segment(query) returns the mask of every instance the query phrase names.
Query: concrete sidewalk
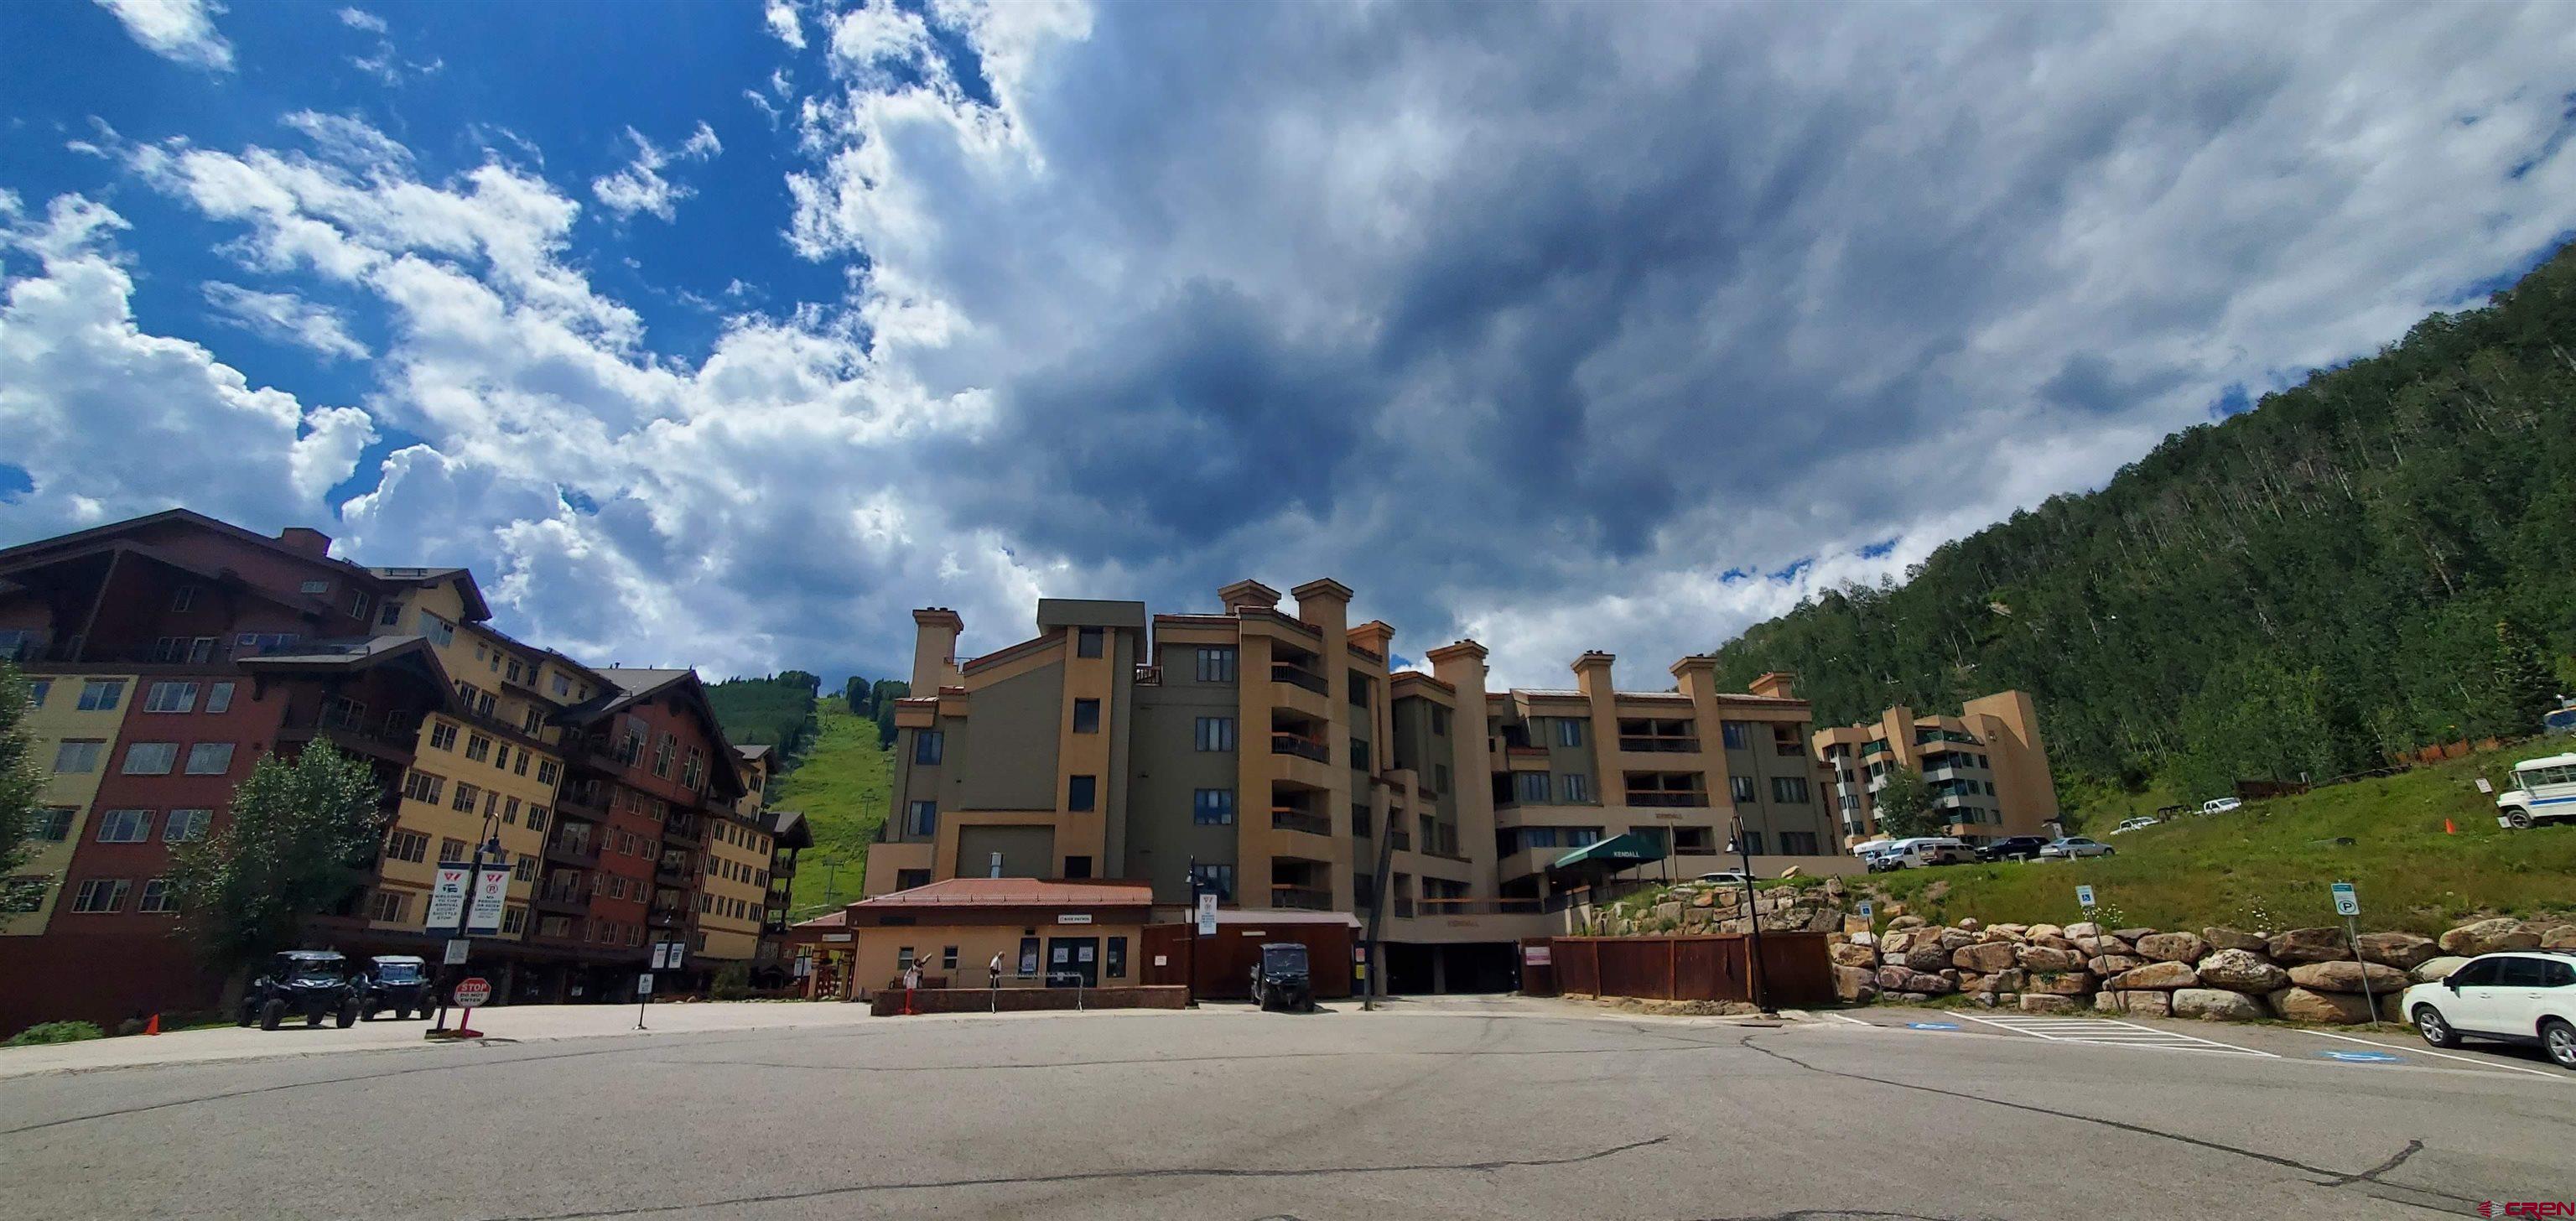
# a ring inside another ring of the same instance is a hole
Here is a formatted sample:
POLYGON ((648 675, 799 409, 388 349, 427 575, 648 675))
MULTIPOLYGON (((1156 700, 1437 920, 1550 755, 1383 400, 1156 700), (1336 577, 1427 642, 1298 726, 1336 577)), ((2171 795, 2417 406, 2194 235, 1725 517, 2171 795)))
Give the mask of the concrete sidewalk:
MULTIPOLYGON (((387 1019, 339 1029, 327 1023, 316 1029, 294 1022, 273 1032, 250 1028, 217 1028, 0 1050, 0 1079, 46 1073, 91 1071, 157 1065, 249 1060, 416 1048, 432 1044, 422 1036, 430 1022, 387 1019)), ((491 1039, 524 1042, 586 1038, 847 1026, 872 1021, 865 1005, 828 1002, 709 1002, 654 1004, 644 1013, 645 1031, 637 1032, 637 1005, 519 1005, 476 1011, 473 1026, 491 1039)))

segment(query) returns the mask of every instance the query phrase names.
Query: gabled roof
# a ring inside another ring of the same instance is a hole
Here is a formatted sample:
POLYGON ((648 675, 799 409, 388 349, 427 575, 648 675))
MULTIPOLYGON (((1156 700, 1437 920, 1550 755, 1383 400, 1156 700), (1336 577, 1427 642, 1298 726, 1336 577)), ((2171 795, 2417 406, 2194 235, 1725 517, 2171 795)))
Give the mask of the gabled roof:
POLYGON ((801 811, 774 809, 761 812, 760 825, 773 836, 774 846, 799 849, 812 847, 814 842, 809 822, 801 811))
POLYGON ((458 585, 467 620, 479 623, 490 618, 491 610, 469 570, 462 567, 369 567, 365 571, 381 580, 394 584, 426 587, 452 582, 458 585))
POLYGON ((74 546, 41 550, 27 550, 42 544, 34 544, 0 553, 0 568, 21 573, 37 572, 97 556, 133 555, 214 584, 312 617, 325 613, 331 608, 313 596, 267 588, 244 580, 234 569, 211 569, 182 559, 157 546, 131 538, 109 537, 91 539, 74 546))
POLYGON ((1020 878, 953 878, 852 903, 851 908, 875 910, 891 908, 976 906, 1152 906, 1153 898, 1150 883, 1097 880, 1069 881, 1020 878))
POLYGON ((714 762, 731 782, 732 791, 737 795, 745 790, 738 755, 719 722, 694 669, 612 668, 588 671, 603 681, 609 689, 587 701, 561 710, 549 719, 557 724, 585 727, 673 689, 685 690, 697 705, 714 739, 714 762))
POLYGON ((747 761, 753 761, 761 759, 768 755, 773 749, 770 745, 760 744, 735 746, 736 753, 747 761))
POLYGON ((439 707, 456 715, 464 712, 462 698, 440 663, 437 652, 423 636, 411 635, 331 639, 299 642, 291 652, 260 654, 239 659, 238 665, 251 672, 269 671, 288 674, 309 674, 363 670, 401 662, 420 668, 422 680, 439 692, 439 707))

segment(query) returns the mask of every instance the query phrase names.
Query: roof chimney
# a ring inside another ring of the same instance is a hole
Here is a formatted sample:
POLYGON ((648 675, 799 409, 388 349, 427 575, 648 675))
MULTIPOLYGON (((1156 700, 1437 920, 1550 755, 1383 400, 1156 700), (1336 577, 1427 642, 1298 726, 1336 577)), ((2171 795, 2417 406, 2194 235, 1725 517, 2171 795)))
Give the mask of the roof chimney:
POLYGON ((277 537, 280 543, 291 550, 317 558, 327 558, 332 539, 319 531, 304 527, 288 527, 281 530, 277 537))
POLYGON ((913 611, 917 628, 916 648, 910 690, 915 695, 936 695, 940 687, 961 685, 962 679, 955 647, 962 630, 962 617, 948 607, 930 607, 913 611))
POLYGON ((1256 580, 1246 579, 1229 584, 1217 591, 1227 613, 1238 613, 1244 609, 1271 610, 1276 608, 1281 596, 1279 592, 1256 580))
POLYGON ((1760 698, 1794 699, 1793 686, 1796 676, 1792 671, 1765 672, 1749 685, 1749 693, 1760 698))

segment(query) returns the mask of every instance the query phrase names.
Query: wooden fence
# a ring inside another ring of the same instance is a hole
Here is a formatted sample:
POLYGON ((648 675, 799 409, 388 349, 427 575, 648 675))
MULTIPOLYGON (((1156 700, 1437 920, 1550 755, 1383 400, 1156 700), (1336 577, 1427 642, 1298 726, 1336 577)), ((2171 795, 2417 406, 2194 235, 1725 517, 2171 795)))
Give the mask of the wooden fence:
MULTIPOLYGON (((1550 939, 1550 955, 1555 987, 1567 994, 1670 1000, 1754 1000, 1749 962, 1752 937, 1742 934, 1686 936, 1574 937, 1550 939)), ((1824 1005, 1836 1001, 1825 933, 1765 932, 1761 935, 1763 979, 1768 1000, 1775 1005, 1824 1005)))

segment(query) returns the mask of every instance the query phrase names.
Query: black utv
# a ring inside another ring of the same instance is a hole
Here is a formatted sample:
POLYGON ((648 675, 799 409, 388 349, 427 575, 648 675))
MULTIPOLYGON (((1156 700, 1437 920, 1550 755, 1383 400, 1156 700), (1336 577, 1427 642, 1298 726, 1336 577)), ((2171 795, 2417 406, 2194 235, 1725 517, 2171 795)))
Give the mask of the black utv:
POLYGON ((1298 943, 1265 943, 1260 948, 1260 959, 1252 968, 1251 997, 1259 1008, 1266 1011, 1275 1007, 1311 1013, 1315 1008, 1313 987, 1306 946, 1298 943))
POLYGON ((256 1021, 263 1030, 276 1030, 289 1015, 301 1015, 308 1027, 319 1026, 326 1017, 334 1018, 339 1028, 353 1027, 359 1016, 360 1004, 357 988, 351 979, 348 960, 336 952, 301 950, 275 953, 263 973, 250 984, 238 1016, 238 1025, 247 1026, 256 1021))
POLYGON ((434 1006, 433 989, 424 959, 406 955, 381 955, 372 957, 357 981, 360 1012, 362 1020, 372 1021, 389 1009, 398 1020, 410 1020, 416 1012, 425 1016, 434 1006))

